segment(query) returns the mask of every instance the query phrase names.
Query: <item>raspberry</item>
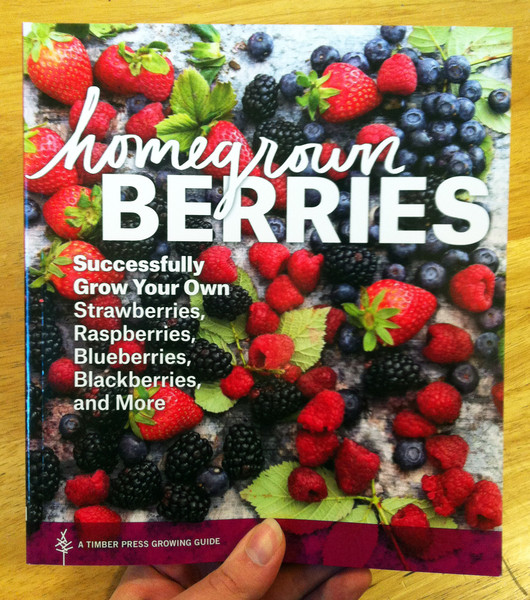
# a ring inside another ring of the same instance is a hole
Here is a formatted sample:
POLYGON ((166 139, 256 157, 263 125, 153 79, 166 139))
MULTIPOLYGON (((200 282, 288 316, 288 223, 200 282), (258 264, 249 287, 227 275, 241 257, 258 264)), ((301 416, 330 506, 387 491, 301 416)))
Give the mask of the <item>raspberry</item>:
POLYGON ((342 310, 337 308, 331 307, 326 317, 326 330, 324 340, 326 343, 330 344, 334 342, 337 332, 340 328, 347 320, 346 313, 342 310))
POLYGON ((436 432, 436 427, 420 415, 409 410, 403 410, 402 412, 398 413, 393 422, 393 429, 395 434, 402 437, 413 438, 425 438, 434 435, 436 432))
POLYGON ((426 448, 427 456, 430 461, 435 467, 443 470, 447 470, 453 467, 463 468, 465 464, 469 450, 467 442, 461 437, 457 435, 438 435, 432 437, 426 441, 426 448))
POLYGON ((79 507, 100 504, 107 498, 109 492, 110 480, 105 471, 101 470, 97 470, 93 475, 79 475, 74 478, 67 481, 65 488, 65 493, 70 502, 79 507))
POLYGON ((304 298, 287 275, 280 275, 272 281, 267 289, 265 297, 267 302, 272 309, 281 314, 294 309, 303 303, 304 298))
POLYGON ((472 312, 483 312, 487 310, 492 306, 495 283, 495 275, 487 266, 480 264, 473 264, 454 275, 450 282, 450 293, 453 303, 459 307, 472 312))
POLYGON ((420 555, 432 542, 432 534, 427 516, 419 507, 412 503, 407 505, 394 514, 390 522, 393 533, 404 549, 409 553, 413 555, 420 555))
POLYGON ((249 349, 249 364, 255 367, 269 369, 277 369, 282 367, 288 363, 294 351, 294 342, 289 336, 281 334, 265 334, 258 337, 253 340, 249 349))
POLYGON ((294 469, 290 474, 288 480, 288 488, 290 496, 295 500, 303 502, 319 502, 326 498, 328 494, 327 486, 323 477, 316 472, 309 468, 301 466, 294 469))
POLYGON ((334 431, 341 425, 344 417, 344 399, 338 392, 325 390, 318 393, 304 408, 301 412, 297 420, 304 428, 314 433, 326 431, 334 431))
POLYGON ((251 409, 254 420, 265 425, 269 425, 287 417, 291 415, 301 408, 304 404, 304 398, 298 390, 293 384, 283 380, 272 377, 267 377, 257 382, 249 395, 252 400, 252 404, 251 409))
POLYGON ((231 257, 231 250, 223 246, 211 246, 200 253, 198 257, 198 261, 204 261, 204 266, 202 271, 198 278, 202 283, 233 283, 237 278, 237 268, 231 257))
POLYGON ((380 459, 378 455, 349 439, 345 438, 335 458, 335 470, 337 482, 340 488, 347 494, 359 494, 367 488, 371 480, 375 478, 380 465, 380 459))
POLYGON ((252 336, 258 336, 264 334, 270 334, 275 332, 279 326, 280 320, 279 316, 264 302, 256 302, 250 305, 246 327, 247 333, 252 336))
POLYGON ((137 113, 132 115, 127 122, 125 126, 125 129, 128 134, 138 135, 142 140, 144 142, 157 137, 156 125, 165 119, 162 103, 156 101, 155 103, 149 104, 137 113))
POLYGON ((259 271, 261 275, 267 279, 273 280, 279 273, 283 271, 290 256, 289 250, 281 244, 277 243, 267 243, 255 242, 249 250, 249 259, 251 264, 259 271))
POLYGON ((137 375, 143 373, 147 367, 144 354, 145 346, 145 342, 141 342, 134 340, 129 341, 119 341, 109 346, 107 358, 111 367, 116 370, 131 370, 137 375))
POLYGON ((94 329, 99 331, 104 330, 113 330, 122 328, 122 319, 116 315, 116 309, 122 308, 122 303, 119 297, 112 294, 100 295, 95 296, 86 302, 87 315, 80 319, 80 323, 90 329, 94 329), (97 316, 89 316, 94 313, 97 316))
POLYGON ((499 382, 492 387, 491 392, 492 397, 495 405, 499 414, 503 415, 504 391, 504 382, 499 382))
POLYGON ((304 396, 308 398, 312 398, 322 391, 327 389, 330 390, 334 389, 337 381, 337 376, 335 372, 332 368, 325 366, 321 367, 316 367, 303 374, 297 381, 297 386, 304 396))
POLYGON ((416 399, 418 407, 423 416, 437 424, 449 424, 454 422, 459 416, 462 403, 460 393, 452 386, 443 382, 433 382, 418 392, 416 399))
POLYGON ((454 513, 456 509, 464 503, 471 493, 474 487, 473 477, 469 473, 458 467, 454 467, 439 475, 424 475, 421 481, 422 487, 433 504, 436 513, 444 516, 448 516, 454 513))
POLYGON ((302 249, 294 252, 288 260, 287 265, 288 274, 295 285, 302 293, 307 294, 315 290, 318 283, 322 266, 325 257, 321 254, 315 255, 306 249, 302 249))
MULTIPOLYGON (((79 184, 87 186, 92 186, 101 183, 103 174, 112 173, 116 170, 107 164, 98 172, 94 173, 90 173, 84 168, 85 152, 84 150, 80 155, 75 164, 79 179, 79 184)), ((90 156, 90 166, 93 167, 98 163, 101 157, 107 149, 107 145, 96 141, 90 156)))
MULTIPOLYGON (((102 141, 106 136, 109 130, 111 120, 117 115, 116 111, 108 102, 98 102, 94 112, 84 129, 83 136, 94 134, 97 141, 102 141)), ((69 115, 69 124, 71 129, 75 130, 79 120, 84 104, 84 100, 77 100, 71 107, 69 115)))
POLYGON ((67 358, 60 358, 50 365, 47 377, 48 382, 51 388, 56 392, 60 394, 69 395, 76 391, 75 380, 75 373, 81 371, 79 367, 73 363, 73 361, 67 358))
POLYGON ((483 480, 477 482, 465 506, 465 515, 467 523, 472 527, 484 530, 492 529, 502 524, 502 495, 497 485, 491 481, 483 480))
POLYGON ((290 383, 295 383, 299 379, 302 374, 301 368, 295 365, 289 363, 284 366, 284 372, 281 376, 282 379, 290 383))
MULTIPOLYGON (((367 144, 371 145, 373 149, 381 142, 388 138, 396 135, 394 129, 387 125, 377 123, 379 124, 371 124, 363 127, 357 135, 355 142, 358 145, 363 144, 367 144)), ((390 149, 389 145, 377 157, 377 162, 383 162, 387 155, 390 149)))
POLYGON ((439 323, 429 326, 427 333, 427 343, 422 352, 427 359, 433 362, 441 364, 446 364, 467 361, 474 351, 474 346, 470 336, 464 329, 450 324, 443 323, 439 323))
MULTIPOLYGON (((347 156, 337 143, 322 143, 321 146, 322 150, 318 160, 320 166, 322 167, 328 163, 333 153, 335 157, 338 153, 338 165, 341 166, 345 163, 347 156)), ((334 181, 338 181, 347 177, 349 172, 345 171, 339 172, 332 168, 322 175, 326 176, 334 181)))
POLYGON ((87 506, 77 510, 74 515, 74 520, 77 533, 81 541, 103 541, 115 539, 119 537, 121 526, 121 518, 117 513, 106 507, 102 506, 87 506))
POLYGON ((221 390, 224 395, 233 400, 237 400, 247 395, 254 385, 254 381, 250 372, 241 366, 234 366, 232 370, 228 376, 220 381, 221 390))
POLYGON ((377 77, 377 87, 381 93, 388 93, 403 96, 407 96, 411 94, 416 90, 417 84, 417 72, 412 59, 405 54, 397 53, 384 61, 379 70, 377 77))
POLYGON ((334 432, 312 433, 305 430, 302 430, 297 433, 296 442, 296 446, 299 457, 299 462, 304 466, 315 467, 323 464, 333 457, 340 444, 337 436, 334 432))
MULTIPOLYGON (((241 233, 244 235, 254 235, 254 231, 252 225, 248 219, 241 219, 241 233)), ((241 197, 241 206, 245 207, 249 207, 255 205, 255 201, 245 196, 241 197)))

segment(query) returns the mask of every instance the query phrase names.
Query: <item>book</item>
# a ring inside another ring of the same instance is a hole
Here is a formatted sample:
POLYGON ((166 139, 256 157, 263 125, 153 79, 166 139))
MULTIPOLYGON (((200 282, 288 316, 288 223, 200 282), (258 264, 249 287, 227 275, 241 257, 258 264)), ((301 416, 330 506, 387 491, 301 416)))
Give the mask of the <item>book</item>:
POLYGON ((501 574, 504 320, 509 169, 512 30, 508 28, 308 25, 60 24, 24 24, 24 134, 27 390, 27 561, 45 564, 153 564, 221 561, 260 518, 277 518, 287 537, 286 562, 487 575, 501 574))

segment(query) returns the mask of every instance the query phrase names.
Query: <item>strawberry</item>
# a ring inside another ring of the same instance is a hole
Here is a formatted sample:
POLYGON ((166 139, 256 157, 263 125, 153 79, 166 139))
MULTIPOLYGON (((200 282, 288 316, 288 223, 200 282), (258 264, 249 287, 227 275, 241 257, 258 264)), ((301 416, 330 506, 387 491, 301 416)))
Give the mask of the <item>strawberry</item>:
POLYGON ((320 274, 324 258, 322 254, 315 255, 306 249, 301 249, 294 252, 289 258, 287 264, 287 271, 291 279, 302 294, 307 294, 313 291, 316 287, 320 278, 320 274))
POLYGON ((157 136, 156 125, 162 121, 165 117, 162 105, 159 101, 155 103, 149 104, 137 113, 131 116, 125 126, 125 129, 128 134, 133 134, 138 135, 144 143, 157 136))
MULTIPOLYGON (((321 152, 318 159, 318 161, 321 168, 328 164, 332 156, 333 155, 337 155, 338 161, 338 165, 342 165, 346 161, 347 157, 345 153, 337 143, 321 143, 321 152)), ((324 174, 335 182, 348 177, 348 172, 346 171, 341 172, 331 168, 324 174)))
POLYGON ((31 33, 24 40, 25 49, 29 54, 27 61, 27 71, 30 78, 36 87, 49 96, 64 104, 73 105, 76 101, 84 99, 87 91, 93 82, 92 69, 88 55, 84 46, 78 39, 71 35, 54 31, 50 24, 33 24, 31 33))
MULTIPOLYGON (((55 132, 48 128, 38 126, 31 128, 24 126, 24 176, 33 175, 42 169, 64 146, 62 138, 55 132)), ((28 191, 49 196, 64 187, 79 183, 76 169, 70 170, 66 169, 63 159, 45 175, 37 179, 25 179, 25 186, 28 191)))
POLYGON ((99 223, 101 216, 101 190, 96 186, 92 192, 89 188, 76 185, 63 188, 51 196, 45 203, 42 210, 45 220, 57 235, 66 239, 77 239, 89 237, 99 223))
MULTIPOLYGON (((91 186, 97 184, 101 184, 103 174, 109 173, 113 173, 115 169, 106 164, 101 170, 95 173, 90 173, 85 170, 84 162, 86 151, 84 149, 75 164, 78 173, 79 181, 82 185, 91 186)), ((95 167, 108 146, 105 144, 99 142, 95 142, 90 157, 90 166, 95 167)))
POLYGON ((86 506, 77 510, 74 514, 74 521, 77 533, 81 541, 104 541, 113 540, 119 537, 121 526, 121 518, 117 513, 106 507, 98 505, 96 506, 86 506))
POLYGON ((111 330, 120 329, 122 325, 122 319, 116 313, 122 306, 122 302, 118 296, 111 294, 93 296, 91 300, 86 303, 88 314, 80 319, 80 323, 90 329, 94 329, 99 331, 104 330, 111 330))
MULTIPOLYGON (((97 141, 102 141, 106 136, 109 131, 111 122, 116 117, 117 112, 111 105, 106 102, 98 102, 94 112, 87 124, 84 130, 84 135, 94 134, 97 141)), ((84 104, 83 100, 78 100, 71 107, 69 117, 69 125, 72 130, 76 129, 84 104)))
POLYGON ((94 74, 95 78, 105 90, 116 94, 127 96, 139 93, 137 85, 137 80, 123 56, 124 53, 133 53, 132 49, 124 44, 110 46, 104 50, 97 61, 94 67, 94 74))
POLYGON ((318 77, 314 71, 308 75, 298 72, 297 83, 303 87, 310 89, 301 97, 297 98, 297 102, 303 107, 308 109, 309 115, 313 121, 318 112, 326 122, 345 122, 366 114, 378 106, 382 100, 382 96, 378 90, 375 82, 357 67, 344 63, 332 63, 324 71, 322 77, 318 77))
POLYGON ((495 275, 487 266, 480 264, 473 264, 454 275, 450 282, 450 293, 453 303, 459 307, 472 312, 482 312, 487 310, 492 306, 495 283, 495 275))
POLYGON ((411 94, 416 90, 417 84, 417 71, 411 58, 404 54, 396 53, 382 63, 377 76, 377 87, 381 93, 388 93, 403 96, 407 96, 411 94))
MULTIPOLYGON (((285 173, 275 178, 268 178, 260 169, 260 176, 270 182, 273 186, 275 190, 275 203, 273 209, 279 211, 285 211, 287 206, 287 176, 285 173)), ((273 175, 280 166, 273 162, 271 172, 273 175)))

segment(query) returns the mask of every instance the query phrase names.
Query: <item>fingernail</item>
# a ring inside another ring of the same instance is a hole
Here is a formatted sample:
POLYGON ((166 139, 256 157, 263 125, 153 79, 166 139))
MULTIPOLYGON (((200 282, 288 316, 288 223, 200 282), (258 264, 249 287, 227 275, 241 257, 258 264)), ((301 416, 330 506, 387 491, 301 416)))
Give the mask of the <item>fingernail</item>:
POLYGON ((254 532, 250 538, 245 549, 248 556, 255 565, 264 566, 268 564, 275 554, 279 547, 283 538, 283 533, 278 523, 273 519, 267 519, 255 528, 254 532))

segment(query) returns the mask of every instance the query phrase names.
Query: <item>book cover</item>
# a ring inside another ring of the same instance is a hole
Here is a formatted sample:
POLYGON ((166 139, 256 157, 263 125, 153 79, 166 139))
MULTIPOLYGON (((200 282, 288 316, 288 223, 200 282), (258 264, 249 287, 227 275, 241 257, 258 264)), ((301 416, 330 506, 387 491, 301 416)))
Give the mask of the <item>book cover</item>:
POLYGON ((510 140, 511 28, 287 25, 29 24, 24 25, 24 142, 27 376, 27 562, 65 565, 155 564, 221 561, 260 518, 275 517, 286 533, 288 563, 493 575, 501 573, 504 317, 510 140))

